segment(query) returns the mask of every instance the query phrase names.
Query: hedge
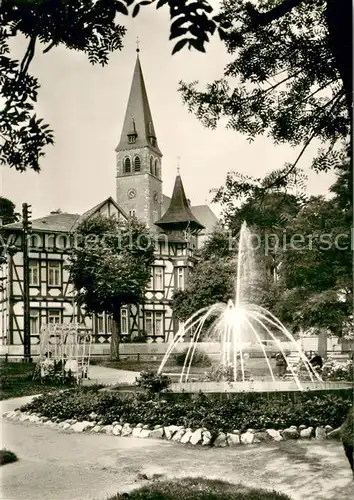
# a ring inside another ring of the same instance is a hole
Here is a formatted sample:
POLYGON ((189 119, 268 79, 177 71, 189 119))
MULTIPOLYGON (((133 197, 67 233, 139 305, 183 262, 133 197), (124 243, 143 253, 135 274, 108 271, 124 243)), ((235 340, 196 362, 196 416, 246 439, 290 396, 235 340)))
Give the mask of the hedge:
POLYGON ((213 433, 224 432, 231 432, 236 429, 244 433, 249 428, 264 429, 268 428, 281 429, 296 425, 316 426, 327 425, 337 428, 342 424, 352 403, 352 398, 348 395, 323 394, 315 396, 310 393, 300 393, 296 401, 290 399, 272 400, 261 396, 250 399, 236 396, 226 401, 216 401, 200 394, 193 400, 187 398, 176 402, 152 398, 145 394, 131 395, 123 398, 117 393, 77 388, 43 395, 23 407, 21 411, 31 411, 53 420, 60 419, 92 420, 91 413, 96 414, 95 420, 105 425, 116 421, 120 423, 128 422, 132 425, 142 423, 152 427, 156 425, 179 425, 193 429, 204 427, 213 433))

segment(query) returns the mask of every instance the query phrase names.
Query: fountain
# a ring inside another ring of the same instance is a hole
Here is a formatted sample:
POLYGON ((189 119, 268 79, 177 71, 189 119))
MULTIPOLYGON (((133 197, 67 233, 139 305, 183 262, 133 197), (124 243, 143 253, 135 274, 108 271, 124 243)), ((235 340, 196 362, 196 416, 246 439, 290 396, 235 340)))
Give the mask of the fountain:
POLYGON ((290 332, 272 313, 256 303, 260 276, 257 269, 252 240, 252 235, 244 221, 240 232, 237 262, 237 274, 234 301, 229 300, 227 304, 218 303, 200 310, 195 313, 184 323, 170 344, 157 373, 162 373, 169 358, 176 350, 177 345, 189 334, 191 338, 184 364, 179 375, 179 382, 172 385, 172 390, 178 392, 231 392, 256 391, 263 392, 325 389, 332 384, 324 383, 319 375, 312 367, 308 359, 290 332), (191 369, 193 358, 201 338, 217 342, 219 347, 219 366, 231 374, 227 381, 216 382, 210 381, 190 381, 191 369), (287 361, 287 380, 277 377, 272 363, 263 341, 268 339, 273 342, 277 350, 287 361), (266 365, 267 374, 260 379, 249 378, 249 372, 246 368, 250 351, 258 349, 266 365), (302 369, 300 373, 290 362, 284 347, 285 340, 288 344, 302 369))

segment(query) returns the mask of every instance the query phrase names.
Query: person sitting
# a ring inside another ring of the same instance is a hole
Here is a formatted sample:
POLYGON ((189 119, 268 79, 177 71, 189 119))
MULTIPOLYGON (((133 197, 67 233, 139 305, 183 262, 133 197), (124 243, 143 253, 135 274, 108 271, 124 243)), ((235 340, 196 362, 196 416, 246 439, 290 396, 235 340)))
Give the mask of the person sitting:
POLYGON ((322 369, 323 363, 322 357, 317 353, 315 353, 315 355, 311 358, 310 362, 311 366, 315 369, 322 369))
POLYGON ((276 355, 276 363, 277 373, 279 377, 283 377, 285 374, 287 366, 287 362, 286 358, 283 353, 279 352, 276 355))

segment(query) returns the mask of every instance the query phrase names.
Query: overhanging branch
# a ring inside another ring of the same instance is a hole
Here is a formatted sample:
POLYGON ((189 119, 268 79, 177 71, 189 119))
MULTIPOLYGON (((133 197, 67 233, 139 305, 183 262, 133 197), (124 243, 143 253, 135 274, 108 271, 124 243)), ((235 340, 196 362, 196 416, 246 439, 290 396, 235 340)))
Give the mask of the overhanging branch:
POLYGON ((271 10, 263 13, 256 10, 256 8, 250 3, 246 4, 246 9, 249 15, 251 24, 254 29, 260 26, 264 26, 282 17, 289 12, 294 8, 301 4, 305 0, 284 0, 281 4, 275 7, 271 10))

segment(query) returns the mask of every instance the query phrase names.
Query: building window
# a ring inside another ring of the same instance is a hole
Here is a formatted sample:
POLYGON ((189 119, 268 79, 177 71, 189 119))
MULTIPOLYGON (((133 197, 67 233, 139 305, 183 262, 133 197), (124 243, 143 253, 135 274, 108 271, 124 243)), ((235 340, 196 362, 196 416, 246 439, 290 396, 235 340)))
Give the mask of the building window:
POLYGON ((147 312, 146 310, 145 315, 145 331, 147 335, 152 335, 153 333, 153 313, 151 312, 147 312))
POLYGON ((164 288, 164 268, 162 267, 155 267, 154 270, 154 289, 157 290, 163 290, 164 288))
POLYGON ((154 167, 153 162, 153 158, 151 155, 150 160, 150 173, 153 174, 153 165, 154 167))
POLYGON ((158 213, 155 209, 152 213, 153 218, 153 222, 156 222, 158 218, 158 213))
POLYGON ((158 178, 159 175, 159 172, 158 161, 159 160, 155 159, 155 174, 158 178))
POLYGON ((112 331, 112 318, 111 316, 107 316, 107 333, 111 333, 112 331))
POLYGON ((48 324, 60 324, 61 322, 61 310, 59 309, 49 309, 48 312, 48 324))
POLYGON ((154 281, 153 270, 151 267, 150 273, 151 271, 150 279, 147 285, 147 289, 149 290, 153 290, 154 286, 154 281))
POLYGON ((129 216, 132 217, 136 217, 136 211, 135 209, 131 209, 130 211, 129 209, 129 216))
POLYGON ((132 134, 128 135, 128 143, 131 144, 135 143, 136 141, 136 136, 135 134, 132 134))
POLYGON ((185 271, 183 267, 179 267, 178 269, 177 267, 177 288, 183 290, 184 290, 185 281, 184 279, 184 275, 185 271))
POLYGON ((40 319, 39 310, 37 309, 30 309, 30 334, 32 335, 39 334, 40 332, 40 325, 39 321, 40 319))
POLYGON ((163 335, 163 313, 161 312, 155 312, 155 329, 154 333, 156 336, 160 336, 163 335))
POLYGON ((104 321, 103 314, 97 314, 96 317, 96 333, 104 333, 104 321))
POLYGON ((126 157, 124 160, 124 173, 130 173, 131 171, 131 161, 129 157, 126 157))
POLYGON ((48 286, 58 287, 61 286, 61 262, 57 261, 49 261, 48 264, 48 286))
POLYGON ((40 282, 40 265, 39 261, 35 260, 30 260, 29 263, 29 285, 32 286, 39 286, 40 282))
POLYGON ((134 160, 134 171, 136 172, 140 172, 141 168, 141 161, 139 156, 136 156, 134 160))
POLYGON ((128 310, 126 309, 122 309, 121 312, 121 333, 123 334, 127 334, 129 333, 129 329, 128 318, 129 320, 128 310))

